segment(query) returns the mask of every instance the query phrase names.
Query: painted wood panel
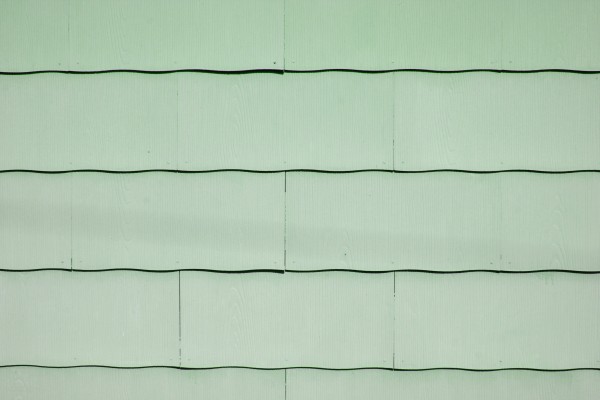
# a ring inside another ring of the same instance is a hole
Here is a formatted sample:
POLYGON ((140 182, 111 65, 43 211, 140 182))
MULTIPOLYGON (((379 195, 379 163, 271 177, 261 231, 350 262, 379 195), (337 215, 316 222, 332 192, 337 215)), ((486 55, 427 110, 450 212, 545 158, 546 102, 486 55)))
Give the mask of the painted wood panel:
POLYGON ((439 399, 472 400, 480 399, 503 400, 523 399, 534 400, 560 400, 564 399, 583 400, 592 400, 597 398, 597 394, 600 390, 600 373, 595 371, 551 372, 518 371, 472 372, 443 370, 411 372, 371 371, 373 370, 350 371, 291 370, 287 371, 287 400, 333 400, 340 399, 349 400, 371 398, 380 400, 406 398, 417 400, 439 399))
POLYGON ((1 34, 0 47, 3 55, 0 67, 1 71, 66 70, 87 71, 121 69, 152 70, 195 69, 230 70, 283 68, 283 2, 279 0, 258 0, 251 3, 234 0, 179 1, 176 6, 165 0, 136 0, 124 2, 116 0, 52 0, 41 6, 35 1, 14 2, 2 0, 2 8, 7 10, 0 17, 1 34))
POLYGON ((196 170, 236 168, 266 170, 293 168, 335 169, 391 168, 393 155, 393 76, 332 73, 317 75, 289 75, 263 74, 227 75, 192 73, 157 75, 114 73, 93 75, 71 75, 53 74, 0 77, 0 115, 5 133, 0 138, 0 168, 51 170, 82 169, 134 170, 147 169, 171 169, 196 170))
POLYGON ((393 75, 362 75, 342 73, 326 73, 310 75, 300 74, 286 75, 286 84, 284 88, 286 107, 285 120, 287 168, 309 168, 333 170, 347 170, 367 168, 377 168, 388 169, 392 168, 393 120, 393 75))
POLYGON ((287 0, 285 6, 285 64, 287 70, 306 70, 340 68, 367 70, 405 69, 409 68, 447 70, 478 69, 502 69, 523 70, 553 68, 588 70, 600 70, 600 26, 597 22, 600 17, 600 3, 593 0, 581 0, 566 2, 562 0, 506 1, 484 0, 458 0, 442 2, 435 0, 410 0, 406 1, 384 0, 369 1, 355 0, 342 0, 324 3, 318 0, 287 0))
POLYGON ((18 270, 48 268, 56 268, 71 269, 71 177, 67 175, 46 175, 22 173, 0 174, 0 269, 18 270))
POLYGON ((481 273, 442 275, 397 272, 395 282, 395 368, 459 367, 478 369, 521 367, 548 369, 600 368, 600 275, 586 275, 562 273, 542 273, 517 275, 481 273))
POLYGON ((51 369, 18 367, 0 369, 0 384, 6 397, 36 400, 54 399, 73 400, 87 399, 97 400, 109 398, 117 400, 160 400, 168 398, 176 398, 186 400, 195 399, 236 400, 242 398, 252 400, 284 400, 285 392, 284 371, 260 371, 237 369, 206 370, 202 371, 177 370, 165 368, 150 368, 139 370, 121 370, 101 368, 51 369))
POLYGON ((239 366, 278 368, 292 366, 316 366, 328 368, 344 368, 381 366, 392 367, 393 307, 393 274, 322 273, 316 274, 224 274, 185 272, 181 274, 181 323, 182 365, 186 367, 239 366))
POLYGON ((139 174, 124 174, 82 173, 73 175, 73 269, 88 269, 132 268, 149 270, 208 269, 232 271, 254 269, 283 269, 284 215, 284 174, 253 174, 238 172, 227 172, 208 174, 183 174, 156 172, 139 174))
POLYGON ((395 74, 395 168, 400 170, 455 169, 484 170, 520 169, 555 170, 600 169, 600 76, 557 73, 519 74, 474 73, 468 74, 432 74, 403 72, 395 74))
POLYGON ((179 167, 185 170, 228 168, 271 170, 294 168, 332 169, 336 170, 368 168, 391 168, 393 133, 393 82, 391 76, 381 75, 364 76, 349 74, 332 73, 320 75, 289 75, 257 74, 235 76, 195 74, 179 74, 179 135, 179 167))
POLYGON ((50 1, 28 0, 17 1, 7 0, 0 0, 0 59, 0 72, 57 69, 69 70, 69 4, 71 0, 54 0, 50 1))
POLYGON ((116 73, 93 75, 74 75, 52 74, 0 77, 0 116, 4 133, 0 138, 0 169, 29 169, 46 170, 91 169, 128 170, 159 168, 176 169, 177 145, 177 98, 176 77, 171 75, 157 76, 139 74, 116 73))
POLYGON ((376 271, 381 270, 416 269, 442 271, 471 270, 476 269, 522 271, 553 269, 598 271, 600 263, 600 184, 600 175, 593 173, 554 175, 514 173, 488 175, 441 172, 424 174, 365 173, 353 174, 322 174, 288 173, 286 198, 287 206, 286 238, 287 266, 290 270, 347 269, 376 271))
POLYGON ((219 75, 209 74, 182 73, 178 76, 178 150, 179 168, 185 170, 242 168, 240 169, 283 169, 285 164, 285 137, 283 130, 285 123, 283 115, 285 104, 283 86, 287 77, 271 74, 219 75))
POLYGON ((154 274, 122 271, 96 274, 60 271, 39 271, 35 272, 0 272, 0 339, 0 365, 30 364, 52 366, 84 365, 89 364, 117 366, 178 365, 179 359, 178 314, 178 273, 164 274, 154 274))
POLYGON ((332 72, 320 74, 252 74, 235 76, 191 73, 171 75, 150 75, 122 73, 80 76, 55 74, 0 77, 0 113, 6 133, 0 137, 0 168, 51 170, 82 169, 136 170, 158 168, 192 170, 231 168, 270 170, 297 168, 340 170, 375 168, 407 170, 445 169, 495 170, 506 169, 571 170, 600 168, 600 80, 599 76, 553 73, 521 75, 485 73, 450 75, 405 72, 371 75, 332 72))

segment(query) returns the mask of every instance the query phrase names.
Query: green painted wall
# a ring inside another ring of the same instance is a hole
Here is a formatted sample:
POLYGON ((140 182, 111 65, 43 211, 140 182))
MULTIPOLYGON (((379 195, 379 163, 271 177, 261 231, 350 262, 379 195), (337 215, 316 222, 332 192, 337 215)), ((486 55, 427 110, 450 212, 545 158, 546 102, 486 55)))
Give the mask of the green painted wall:
POLYGON ((600 2, 595 0, 331 0, 183 0, 175 2, 164 0, 0 0, 0 397, 34 399, 114 398, 119 399, 383 399, 596 399, 600 389, 600 2))

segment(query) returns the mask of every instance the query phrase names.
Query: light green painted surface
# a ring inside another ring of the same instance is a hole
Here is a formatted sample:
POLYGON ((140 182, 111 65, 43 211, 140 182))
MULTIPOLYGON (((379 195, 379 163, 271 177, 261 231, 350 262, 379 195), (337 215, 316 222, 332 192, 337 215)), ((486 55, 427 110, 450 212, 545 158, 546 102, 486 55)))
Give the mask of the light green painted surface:
POLYGON ((390 150, 393 140, 393 82, 391 76, 382 75, 362 76, 347 74, 332 73, 321 75, 250 75, 232 76, 193 74, 179 74, 179 165, 181 169, 203 169, 226 168, 268 169, 304 168, 327 169, 390 168, 392 155, 390 150))
POLYGON ((71 175, 46 175, 15 173, 0 175, 0 269, 70 268, 70 243, 71 237, 70 222, 71 204, 70 200, 71 184, 71 175))
MULTIPOLYGON (((600 3, 596 0, 573 0, 569 1, 557 0, 510 0, 505 2, 502 28, 503 39, 501 50, 503 67, 507 69, 529 69, 562 68, 600 71, 600 3)), ((486 0, 491 3, 495 0, 486 0)))
POLYGON ((283 2, 279 0, 260 0, 249 2, 235 0, 179 1, 175 4, 166 0, 132 0, 128 1, 110 0, 55 0, 44 2, 2 0, 0 18, 0 71, 59 70, 94 70, 117 69, 165 70, 193 68, 199 69, 232 70, 276 68, 283 68, 283 2))
POLYGON ((4 134, 0 136, 0 168, 54 170, 89 168, 95 169, 128 170, 161 168, 190 170, 230 168, 259 169, 311 168, 326 169, 391 168, 393 155, 393 76, 332 73, 320 75, 278 75, 272 74, 222 75, 189 73, 158 75, 117 73, 94 75, 67 75, 53 74, 0 77, 0 118, 4 134))
POLYGON ((71 400, 104 400, 109 398, 116 400, 162 400, 172 398, 187 400, 238 400, 242 398, 250 400, 285 400, 285 386, 284 371, 260 371, 232 369, 201 371, 191 371, 156 368, 137 370, 120 370, 96 368, 86 368, 63 370, 54 370, 34 368, 10 368, 0 370, 0 384, 4 396, 11 399, 46 400, 50 399, 71 400))
MULTIPOLYGON (((600 276, 557 273, 520 274, 516 275, 479 273, 448 275, 405 273, 387 274, 359 274, 344 272, 327 272, 311 274, 221 274, 183 271, 181 275, 181 364, 186 367, 243 366, 277 368, 293 366, 332 368, 386 367, 407 368, 458 367, 480 369, 522 367, 547 369, 598 368, 600 352, 600 324, 596 316, 600 298, 600 276)), ((0 330, 0 365, 29 364, 52 366, 95 364, 117 366, 179 365, 178 273, 161 274, 115 271, 95 274, 78 272, 44 271, 32 273, 0 273, 0 324, 11 329, 0 330)))
POLYGON ((600 69, 600 2, 593 0, 532 0, 528 1, 464 0, 445 1, 431 0, 373 0, 340 0, 325 2, 318 0, 285 0, 285 65, 288 70, 305 70, 329 68, 344 68, 374 70, 406 68, 449 70, 486 68, 491 69, 533 69, 556 68, 594 70, 600 69))
POLYGON ((545 175, 526 173, 478 175, 447 172, 422 174, 367 173, 355 174, 321 174, 289 173, 287 177, 287 268, 292 270, 333 269, 377 270, 418 269, 446 271, 476 269, 524 271, 543 269, 597 270, 600 263, 600 176, 593 173, 558 175, 545 175))
MULTIPOLYGON (((568 175, 431 173, 413 175, 377 173, 340 175, 288 173, 285 193, 283 174, 222 173, 195 175, 156 173, 115 175, 92 173, 49 175, 13 173, 0 175, 0 269, 44 268, 169 270, 198 268, 231 271, 259 269, 454 270, 479 269, 522 271, 541 269, 598 270, 600 263, 600 176, 588 172, 568 175)), ((360 74, 335 72, 318 74, 173 74, 33 75, 0 77, 0 169, 253 169, 308 168, 338 170, 366 168, 429 169, 599 169, 600 155, 600 81, 596 75, 479 73, 448 75, 418 73, 360 74)), ((0 275, 0 364, 145 366, 149 365, 354 368, 359 367, 600 368, 600 276, 557 273, 513 274, 357 274, 345 272, 227 274, 188 272, 157 274, 138 272, 76 273, 46 271, 0 275)), ((0 1, 0 71, 139 69, 344 69, 600 69, 600 2, 593 0, 507 0, 404 1, 220 0, 169 2, 165 0, 0 1)), ((28 398, 257 398, 265 399, 406 398, 595 399, 600 387, 598 371, 547 373, 512 371, 490 373, 291 370, 287 372, 232 369, 210 371, 0 368, 1 393, 28 398)))
POLYGON ((69 4, 71 0, 53 0, 49 1, 29 0, 0 0, 0 71, 21 71, 55 69, 69 70, 69 4))
POLYGON ((136 0, 124 2, 116 0, 52 0, 43 4, 30 0, 15 2, 2 0, 0 18, 0 71, 19 71, 47 69, 79 70, 124 69, 164 70, 192 68, 222 70, 284 68, 295 69, 347 68, 374 70, 401 68, 419 68, 447 70, 473 68, 520 69, 560 68, 598 70, 600 63, 600 5, 596 0, 507 1, 499 3, 493 0, 459 0, 447 2, 412 0, 400 2, 393 0, 340 0, 325 3, 315 0, 264 0, 246 2, 237 0, 181 1, 175 6, 167 0, 136 0))
POLYGON ((0 137, 0 167, 4 169, 15 169, 64 170, 85 168, 123 170, 161 168, 176 168, 177 142, 177 98, 176 77, 169 75, 158 77, 151 75, 117 73, 94 75, 72 75, 50 74, 23 76, 0 76, 0 115, 3 133, 0 137))
POLYGON ((600 271, 600 175, 596 173, 578 173, 569 175, 501 175, 501 201, 502 213, 500 219, 501 234, 500 241, 500 265, 507 269, 541 269, 545 268, 600 271))
POLYGON ((478 400, 482 399, 499 400, 596 400, 600 391, 600 373, 596 371, 582 371, 554 373, 525 371, 477 372, 451 371, 398 372, 380 371, 336 371, 290 370, 287 374, 287 400, 358 400, 368 399, 385 400, 400 399, 423 400, 437 399, 460 400, 478 400))
POLYGON ((77 400, 82 399, 110 399, 156 400, 174 397, 185 399, 232 399, 299 400, 360 399, 371 398, 380 400, 404 398, 428 400, 434 398, 474 400, 484 398, 495 400, 529 399, 534 400, 595 400, 600 389, 600 377, 597 371, 584 371, 553 373, 520 371, 508 371, 488 373, 473 373, 457 371, 401 372, 375 371, 335 371, 289 370, 285 381, 283 371, 259 371, 230 369, 207 371, 178 371, 166 369, 124 370, 114 370, 93 368, 66 370, 50 370, 30 368, 0 369, 0 383, 8 397, 23 398, 34 400, 49 399, 77 400))
POLYGON ((208 174, 155 173, 118 175, 95 173, 65 175, 3 174, 0 178, 3 223, 0 228, 4 253, 0 269, 69 268, 71 254, 73 269, 131 268, 157 270, 201 268, 221 270, 284 269, 284 241, 288 270, 335 269, 377 270, 420 269, 445 271, 479 269, 522 271, 544 269, 596 271, 600 262, 600 180, 595 173, 548 175, 522 173, 479 175, 448 173, 412 174, 371 173, 343 174, 288 173, 286 194, 282 174, 218 173, 208 174))
POLYGON ((332 72, 320 74, 272 74, 224 75, 185 73, 173 75, 149 75, 133 74, 0 76, 0 115, 4 134, 0 136, 0 168, 54 170, 84 168, 120 170, 163 168, 192 170, 230 168, 273 170, 291 168, 342 170, 373 168, 412 170, 456 168, 476 170, 521 169, 564 170, 600 168, 600 80, 597 75, 556 74, 506 74, 480 73, 449 75, 404 72, 374 75, 332 72))
POLYGON ((155 270, 199 268, 220 270, 269 269, 283 269, 284 225, 284 174, 254 174, 230 172, 209 174, 184 174, 158 173, 113 175, 98 173, 73 175, 73 269, 135 268, 155 270))
POLYGON ((395 167, 401 170, 446 169, 495 170, 516 168, 550 170, 600 169, 600 77, 596 75, 581 75, 554 73, 534 74, 506 74, 480 73, 449 75, 414 73, 395 73, 395 167))
POLYGON ((396 273, 395 289, 395 368, 459 367, 481 369, 520 367, 551 369, 580 368, 600 368, 600 320, 597 315, 600 304, 600 276, 557 273, 522 274, 518 275, 479 273, 443 275, 396 273))
POLYGON ((388 169, 392 167, 392 155, 390 151, 393 140, 393 77, 389 75, 365 75, 330 73, 323 74, 286 76, 286 84, 284 88, 286 104, 285 127, 287 144, 286 155, 288 168, 310 168, 334 170, 341 169, 380 168, 388 169))
POLYGON ((222 75, 183 73, 178 75, 178 145, 179 168, 188 170, 230 168, 255 169, 281 169, 285 159, 284 153, 285 143, 283 110, 285 106, 283 85, 286 78, 279 75, 269 74, 222 75))
POLYGON ((181 272, 182 365, 189 367, 237 366, 267 367, 312 366, 335 368, 372 367, 391 367, 393 342, 393 274, 322 273, 312 274, 270 274, 260 273, 237 275, 189 272, 181 272))
POLYGON ((127 272, 114 272, 98 274, 58 271, 39 271, 26 273, 6 272, 0 273, 0 328, 0 365, 27 364, 55 366, 94 364, 116 366, 165 365, 178 365, 179 359, 178 317, 178 274, 158 274, 127 272))

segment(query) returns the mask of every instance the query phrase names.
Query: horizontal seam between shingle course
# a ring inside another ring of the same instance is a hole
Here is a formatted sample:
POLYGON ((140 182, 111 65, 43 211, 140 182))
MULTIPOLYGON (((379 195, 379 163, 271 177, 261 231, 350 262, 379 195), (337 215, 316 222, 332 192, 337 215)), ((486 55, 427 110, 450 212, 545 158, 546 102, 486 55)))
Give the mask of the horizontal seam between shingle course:
POLYGON ((121 271, 137 272, 158 273, 197 272, 204 272, 224 274, 272 273, 279 274, 291 273, 295 274, 314 273, 329 273, 333 272, 348 273, 373 274, 382 274, 398 272, 401 273, 413 273, 440 274, 444 275, 451 274, 482 273, 505 274, 524 274, 547 273, 556 273, 579 274, 589 275, 600 274, 600 270, 588 270, 552 269, 520 270, 484 269, 473 269, 444 271, 440 270, 416 269, 392 269, 372 270, 350 269, 308 269, 304 270, 292 269, 255 269, 233 270, 199 268, 177 269, 154 269, 132 268, 83 269, 57 268, 11 269, 1 268, 0 272, 31 273, 45 271, 81 272, 86 273, 116 272, 121 271))
POLYGON ((416 170, 371 169, 332 170, 322 169, 275 169, 271 170, 227 168, 228 169, 212 169, 192 170, 170 169, 151 169, 129 170, 93 169, 42 170, 34 169, 8 169, 0 170, 0 174, 19 173, 50 174, 91 173, 120 174, 131 174, 154 173, 160 172, 164 173, 199 174, 230 172, 235 172, 259 174, 298 173, 341 174, 348 174, 376 172, 383 173, 408 174, 444 173, 445 172, 471 174, 490 174, 515 173, 554 174, 600 173, 600 169, 553 170, 521 169, 481 170, 459 169, 438 169, 416 170))
POLYGON ((313 367, 307 366, 273 367, 274 368, 264 367, 236 366, 237 365, 208 367, 185 367, 165 365, 123 366, 97 365, 93 364, 61 366, 52 366, 29 364, 14 364, 10 365, 0 365, 0 369, 5 368, 30 368, 53 369, 103 368, 112 369, 132 370, 147 369, 156 369, 160 368, 169 369, 200 371, 226 369, 242 369, 266 371, 301 370, 345 371, 355 371, 372 370, 402 372, 414 372, 437 371, 445 370, 450 371, 479 372, 523 371, 546 372, 596 371, 600 372, 600 368, 592 367, 584 367, 560 369, 550 369, 523 367, 513 367, 490 369, 478 369, 454 367, 411 368, 403 368, 369 367, 341 368, 313 367))
POLYGON ((286 73, 299 74, 308 74, 332 72, 341 72, 367 74, 380 74, 402 72, 414 72, 438 74, 454 74, 483 72, 496 73, 523 74, 552 73, 585 74, 600 74, 600 70, 583 70, 559 68, 529 69, 525 70, 497 69, 476 68, 472 69, 448 70, 441 70, 421 68, 408 68, 375 70, 346 68, 330 68, 301 70, 277 69, 259 69, 237 70, 216 70, 196 68, 188 68, 186 69, 161 70, 125 69, 87 70, 41 70, 19 71, 0 71, 0 75, 22 75, 45 74, 76 74, 80 75, 93 74, 122 73, 149 74, 197 73, 217 74, 228 75, 253 74, 278 74, 282 75, 286 73))

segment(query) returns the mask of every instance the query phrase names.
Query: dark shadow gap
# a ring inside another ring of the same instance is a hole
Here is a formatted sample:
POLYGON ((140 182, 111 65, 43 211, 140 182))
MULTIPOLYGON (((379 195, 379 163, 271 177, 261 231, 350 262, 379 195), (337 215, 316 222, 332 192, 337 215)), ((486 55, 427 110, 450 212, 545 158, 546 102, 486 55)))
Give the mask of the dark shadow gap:
POLYGON ((442 275, 453 274, 481 273, 502 274, 524 274, 547 273, 560 273, 589 275, 600 274, 600 270, 594 270, 588 271, 580 270, 558 269, 547 269, 525 270, 520 271, 512 270, 490 269, 471 269, 447 271, 420 269, 402 269, 370 270, 348 269, 314 269, 310 270, 280 269, 256 269, 234 270, 226 270, 199 268, 179 269, 166 269, 162 270, 133 268, 83 269, 57 268, 14 269, 7 269, 3 268, 0 272, 17 273, 30 273, 44 271, 57 271, 70 272, 93 273, 124 271, 151 273, 169 273, 192 272, 205 272, 223 274, 236 274, 269 273, 281 274, 290 273, 299 274, 308 273, 341 272, 346 273, 369 274, 413 273, 436 274, 442 275))
POLYGON ((552 174, 556 175, 563 174, 588 173, 600 173, 600 169, 555 170, 519 169, 485 170, 451 169, 406 170, 380 169, 329 170, 319 169, 285 169, 271 170, 237 169, 232 169, 183 170, 177 169, 159 169, 125 170, 85 169, 53 170, 17 169, 10 169, 0 170, 0 174, 5 173, 25 173, 48 174, 89 173, 124 174, 136 174, 157 172, 191 174, 215 173, 224 172, 237 172, 263 174, 290 173, 311 173, 334 174, 346 174, 375 172, 405 174, 444 173, 445 172, 475 174, 525 173, 546 174, 552 174))
POLYGON ((519 74, 552 73, 587 74, 600 74, 600 70, 581 70, 558 68, 551 68, 527 70, 495 69, 478 68, 472 69, 450 70, 442 70, 418 68, 407 68, 376 70, 366 70, 347 68, 332 68, 305 70, 284 69, 260 69, 238 70, 219 70, 188 68, 189 69, 159 70, 123 69, 93 70, 82 71, 74 70, 50 70, 12 71, 0 71, 0 75, 22 75, 45 74, 96 74, 119 73, 152 74, 168 74, 185 72, 230 75, 253 74, 277 74, 292 73, 296 74, 301 73, 309 74, 313 73, 336 72, 342 72, 368 74, 380 74, 400 72, 416 72, 438 74, 454 74, 479 72, 502 73, 519 74))
POLYGON ((590 371, 600 371, 600 368, 590 367, 571 368, 561 369, 550 369, 519 367, 514 367, 491 369, 476 369, 452 367, 419 368, 415 369, 411 369, 376 367, 344 368, 332 368, 303 366, 277 367, 272 368, 264 367, 234 366, 202 367, 184 367, 164 365, 154 365, 130 367, 101 365, 82 365, 60 366, 48 366, 28 364, 17 364, 13 365, 0 365, 0 368, 20 368, 27 367, 32 368, 55 369, 99 368, 130 370, 149 369, 165 368, 170 369, 199 371, 225 369, 244 369, 266 371, 295 370, 303 369, 308 370, 339 371, 349 371, 372 370, 403 372, 417 372, 447 370, 449 371, 482 372, 521 371, 551 372, 590 371))

